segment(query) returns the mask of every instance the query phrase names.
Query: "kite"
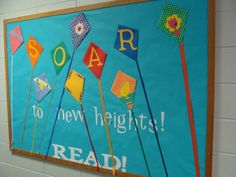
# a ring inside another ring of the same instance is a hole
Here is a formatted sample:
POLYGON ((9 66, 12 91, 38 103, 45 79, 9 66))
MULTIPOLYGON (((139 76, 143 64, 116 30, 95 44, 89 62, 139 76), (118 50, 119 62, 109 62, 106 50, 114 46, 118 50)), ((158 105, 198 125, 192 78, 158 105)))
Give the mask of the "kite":
POLYGON ((90 30, 90 26, 84 14, 82 13, 74 19, 71 24, 72 41, 74 49, 76 49, 78 46, 83 40, 86 36, 87 34, 90 30))
POLYGON ((51 87, 50 86, 47 78, 45 73, 44 73, 40 76, 35 78, 34 80, 34 84, 36 92, 36 98, 38 102, 41 102, 42 99, 45 98, 46 95, 51 91, 51 87))
POLYGON ((59 75, 65 65, 68 61, 70 57, 69 53, 64 42, 60 42, 59 44, 55 46, 55 47, 51 52, 51 56, 55 70, 57 75, 59 75))
POLYGON ((82 104, 82 97, 84 85, 84 82, 85 78, 80 74, 73 70, 71 70, 66 82, 65 87, 68 92, 81 104, 82 104))
MULTIPOLYGON (((11 117, 13 120, 13 111, 14 113, 13 104, 14 94, 13 79, 14 63, 14 55, 19 48, 23 43, 24 42, 22 34, 21 27, 19 26, 17 26, 9 32, 10 45, 12 54, 11 61, 11 117)), ((11 121, 12 128, 12 136, 13 134, 14 133, 13 128, 13 121, 11 121)), ((13 139, 14 136, 13 135, 12 137, 11 145, 13 145, 14 140, 13 139)))
POLYGON ((84 109, 82 103, 82 97, 83 93, 84 83, 85 78, 80 74, 75 71, 71 70, 66 82, 65 87, 68 92, 79 102, 83 118, 83 119, 85 123, 86 129, 88 135, 89 141, 91 146, 96 160, 97 166, 97 171, 99 171, 99 165, 96 153, 92 140, 88 125, 84 111, 84 109))
MULTIPOLYGON (((134 60, 136 64, 139 75, 144 93, 145 98, 149 113, 151 118, 151 122, 153 126, 154 127, 155 127, 155 123, 152 112, 148 97, 146 90, 145 84, 143 79, 140 67, 138 60, 138 45, 139 31, 136 29, 119 25, 117 30, 117 34, 114 46, 115 50, 116 49, 128 57, 134 60)), ((156 128, 154 128, 154 132, 161 158, 164 168, 166 176, 167 177, 168 177, 168 174, 164 158, 158 135, 156 128)))
POLYGON ((120 25, 119 24, 117 31, 118 32, 117 35, 114 47, 115 48, 122 53, 128 57, 136 61, 137 61, 138 53, 138 43, 139 31, 136 29, 127 27, 120 25))
MULTIPOLYGON (((70 57, 68 50, 64 42, 61 42, 55 46, 52 50, 51 53, 51 57, 56 74, 57 75, 55 80, 53 86, 55 88, 57 83, 58 77, 58 76, 61 72, 68 61, 69 61, 70 57)), ((48 108, 47 111, 43 128, 42 129, 39 146, 38 151, 39 154, 41 151, 42 144, 44 135, 44 133, 47 123, 48 117, 50 112, 51 104, 53 97, 54 90, 53 91, 50 98, 47 108, 48 108)))
POLYGON ((35 138, 37 130, 37 124, 39 113, 39 104, 51 91, 51 87, 48 81, 47 77, 45 73, 44 73, 38 77, 34 78, 34 84, 36 95, 37 104, 36 105, 36 116, 34 118, 34 130, 32 140, 31 153, 32 153, 34 148, 35 138))
POLYGON ((164 9, 161 17, 158 24, 159 28, 164 32, 171 37, 177 42, 181 45, 184 39, 184 36, 188 14, 188 10, 180 8, 179 8, 176 6, 171 4, 167 4, 164 9))
POLYGON ((24 135, 27 121, 28 115, 28 111, 30 100, 30 95, 32 87, 33 79, 34 72, 35 66, 37 63, 40 57, 42 52, 43 52, 43 48, 40 44, 34 37, 30 36, 30 37, 26 45, 26 49, 32 66, 32 71, 30 81, 30 85, 28 93, 27 103, 24 116, 24 121, 22 131, 21 149, 22 149, 24 142, 24 135))
POLYGON ((22 27, 18 26, 16 27, 9 32, 10 45, 12 53, 12 55, 14 55, 18 49, 23 43, 24 42, 22 34, 21 28, 22 27))
MULTIPOLYGON (((82 13, 80 13, 80 15, 74 18, 71 23, 70 26, 70 28, 72 36, 72 44, 74 49, 73 51, 69 65, 66 76, 65 83, 69 75, 70 70, 72 65, 73 59, 77 49, 82 42, 90 31, 90 27, 89 23, 86 18, 86 16, 82 13)), ((57 112, 55 117, 51 134, 46 154, 46 158, 47 158, 51 145, 54 133, 55 128, 57 121, 57 119, 61 105, 65 90, 65 87, 63 87, 63 88, 58 106, 57 112)))
POLYGON ((190 126, 192 141, 193 150, 195 167, 196 171, 196 177, 200 177, 200 170, 198 153, 197 140, 195 127, 194 122, 194 117, 193 113, 191 97, 189 83, 187 67, 186 59, 184 49, 184 43, 183 45, 184 36, 188 14, 188 10, 181 8, 171 4, 166 4, 161 17, 158 24, 159 28, 165 33, 174 39, 180 46, 180 53, 184 78, 184 82, 186 95, 186 99, 188 111, 188 116, 190 124, 190 126))
POLYGON ((147 168, 148 174, 148 176, 151 177, 151 175, 147 160, 144 149, 141 139, 138 126, 136 122, 136 119, 134 115, 133 109, 135 92, 136 90, 136 79, 135 79, 121 71, 118 71, 118 72, 113 83, 111 90, 111 92, 125 104, 131 112, 131 116, 132 114, 134 124, 137 131, 137 133, 140 145, 144 159, 147 168))
POLYGON ((102 92, 102 85, 101 80, 100 80, 104 65, 105 65, 106 56, 107 56, 106 52, 101 49, 100 47, 93 43, 90 43, 90 44, 83 59, 84 64, 87 66, 97 79, 98 81, 99 90, 102 109, 104 116, 103 116, 106 128, 106 130, 108 141, 110 152, 110 153, 112 160, 112 175, 115 176, 115 165, 114 156, 111 139, 110 134, 110 132, 106 116, 106 110, 103 93, 102 92))

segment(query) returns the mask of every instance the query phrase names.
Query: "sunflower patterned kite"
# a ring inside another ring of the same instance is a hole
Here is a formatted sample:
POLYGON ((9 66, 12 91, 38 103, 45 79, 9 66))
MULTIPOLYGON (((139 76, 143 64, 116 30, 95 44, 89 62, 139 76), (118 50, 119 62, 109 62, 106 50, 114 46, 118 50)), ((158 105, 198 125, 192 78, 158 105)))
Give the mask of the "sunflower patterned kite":
POLYGON ((180 45, 183 41, 186 24, 188 14, 188 10, 181 8, 171 4, 167 4, 164 9, 158 25, 162 31, 166 33, 170 36, 173 37, 180 45))

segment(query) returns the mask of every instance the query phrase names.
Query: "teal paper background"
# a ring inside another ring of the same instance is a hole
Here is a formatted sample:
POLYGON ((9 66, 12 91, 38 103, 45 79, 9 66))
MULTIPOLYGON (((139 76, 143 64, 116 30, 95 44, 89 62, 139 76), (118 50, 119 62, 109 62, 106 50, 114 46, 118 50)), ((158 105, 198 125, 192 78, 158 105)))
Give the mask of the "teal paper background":
MULTIPOLYGON (((122 114, 128 114, 126 106, 109 91, 118 69, 137 79, 137 89, 135 97, 134 112, 137 117, 142 113, 148 117, 145 121, 146 130, 140 131, 151 172, 153 177, 164 177, 165 175, 154 135, 148 131, 150 119, 136 66, 134 61, 118 51, 113 47, 116 37, 117 26, 121 25, 134 28, 139 30, 139 49, 138 58, 144 79, 153 113, 157 123, 159 137, 167 167, 170 177, 195 177, 195 170, 193 156, 184 85, 179 48, 177 42, 156 27, 165 4, 164 0, 94 10, 84 12, 91 26, 91 30, 76 52, 73 61, 72 68, 85 77, 85 83, 83 101, 85 112, 99 161, 103 165, 103 153, 109 154, 109 150, 106 137, 105 126, 95 126, 94 106, 98 107, 98 112, 102 114, 97 79, 82 61, 88 46, 92 42, 96 43, 108 54, 101 78, 107 111, 117 115, 122 114), (165 131, 161 131, 161 112, 165 112, 165 120, 164 125, 165 131)), ((70 23, 79 12, 71 14, 61 15, 12 23, 7 24, 7 32, 19 25, 21 26, 24 42, 14 56, 14 92, 9 94, 14 97, 12 123, 14 132, 13 137, 13 148, 20 148, 22 128, 30 78, 32 67, 29 60, 25 45, 31 35, 43 46, 44 50, 35 68, 34 78, 45 72, 52 87, 57 76, 52 61, 50 52, 59 42, 64 41, 71 56, 73 52, 72 39, 70 29, 70 23)), ((170 3, 189 10, 184 42, 194 114, 198 145, 201 173, 203 177, 205 173, 206 139, 207 106, 208 58, 208 27, 208 11, 207 1, 203 0, 196 1, 192 0, 185 1, 179 0, 174 0, 170 3)), ((147 172, 133 123, 132 130, 127 130, 126 134, 119 134, 113 124, 118 120, 113 120, 110 127, 114 153, 119 159, 127 155, 126 172, 141 175, 147 175, 147 172)), ((91 149, 84 123, 73 121, 69 124, 59 118, 56 127, 52 143, 63 145, 67 150, 65 154, 69 158, 68 147, 76 147, 84 149, 81 158, 85 159, 91 149)), ((48 125, 45 130, 42 155, 46 153, 48 142, 68 67, 68 62, 59 75, 48 120, 48 125)), ((33 86, 31 93, 31 98, 25 137, 24 150, 30 151, 34 124, 32 105, 36 103, 35 91, 33 86)), ((62 109, 67 110, 80 110, 79 103, 66 91, 62 103, 62 109)), ((41 131, 44 121, 39 119, 34 152, 37 152, 41 131)), ((9 82, 11 77, 11 53, 8 36, 7 39, 9 82)), ((46 115, 50 94, 39 104, 46 115)), ((53 156, 53 148, 51 146, 49 155, 53 156)), ((128 127, 128 118, 125 125, 128 127)))

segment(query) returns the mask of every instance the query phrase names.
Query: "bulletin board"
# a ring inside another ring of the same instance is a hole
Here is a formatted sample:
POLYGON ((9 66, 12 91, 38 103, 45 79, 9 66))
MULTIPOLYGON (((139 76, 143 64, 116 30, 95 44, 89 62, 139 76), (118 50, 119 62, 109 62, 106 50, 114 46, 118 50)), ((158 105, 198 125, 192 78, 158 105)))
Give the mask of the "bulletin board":
POLYGON ((144 0, 122 0, 62 10, 5 20, 5 48, 9 130, 9 140, 10 150, 15 153, 54 162, 118 176, 180 177, 196 177, 211 176, 214 93, 214 0, 192 0, 152 1, 144 0))

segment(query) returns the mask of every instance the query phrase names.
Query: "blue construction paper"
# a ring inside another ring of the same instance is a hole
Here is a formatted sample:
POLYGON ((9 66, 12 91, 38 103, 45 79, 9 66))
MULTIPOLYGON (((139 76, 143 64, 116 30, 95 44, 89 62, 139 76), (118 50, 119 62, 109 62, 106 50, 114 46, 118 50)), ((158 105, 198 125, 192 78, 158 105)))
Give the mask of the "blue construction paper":
POLYGON ((119 24, 117 31, 117 35, 114 47, 119 51, 124 54, 130 58, 134 60, 137 60, 138 54, 138 45, 139 31, 136 29, 131 28, 120 25, 119 24), (122 51, 121 49, 121 40, 125 40, 126 42, 128 39, 128 42, 123 43, 124 47, 123 45, 124 49, 122 51), (118 31, 121 30, 127 30, 127 29, 131 31, 126 31, 120 34, 118 31))

